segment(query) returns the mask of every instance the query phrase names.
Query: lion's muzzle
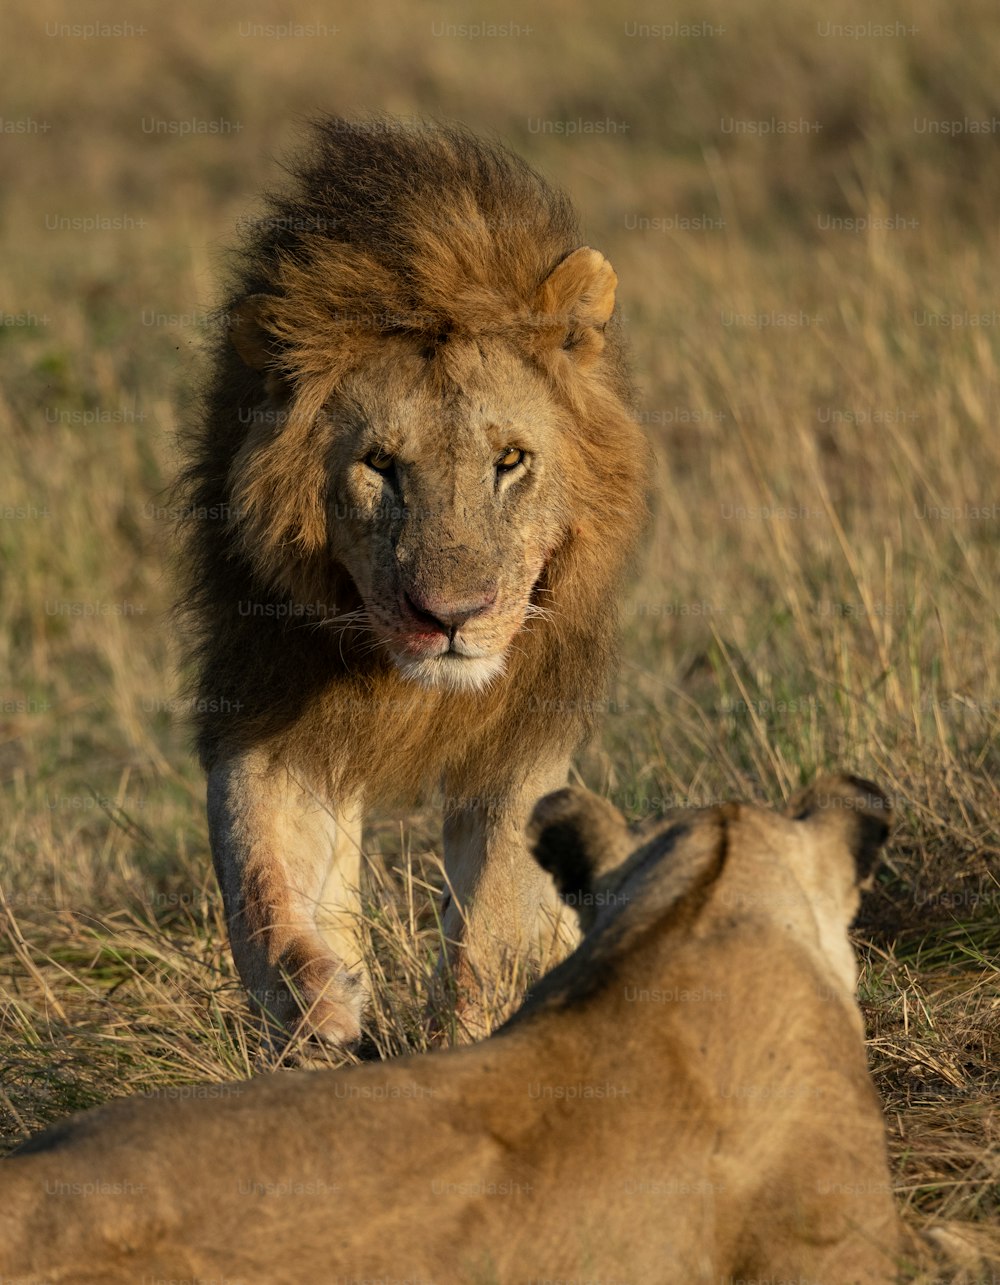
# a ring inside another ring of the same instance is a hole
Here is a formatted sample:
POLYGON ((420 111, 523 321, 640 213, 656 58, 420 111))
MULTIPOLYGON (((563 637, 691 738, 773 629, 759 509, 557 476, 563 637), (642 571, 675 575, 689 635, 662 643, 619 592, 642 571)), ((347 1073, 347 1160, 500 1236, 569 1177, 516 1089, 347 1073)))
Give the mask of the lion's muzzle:
POLYGON ((494 582, 476 591, 460 596, 436 595, 420 591, 412 586, 400 590, 397 600, 397 619, 387 642, 396 662, 407 677, 424 685, 458 688, 479 688, 489 683, 504 668, 504 654, 513 636, 523 622, 523 614, 514 619, 497 603, 501 596, 498 584, 494 582))

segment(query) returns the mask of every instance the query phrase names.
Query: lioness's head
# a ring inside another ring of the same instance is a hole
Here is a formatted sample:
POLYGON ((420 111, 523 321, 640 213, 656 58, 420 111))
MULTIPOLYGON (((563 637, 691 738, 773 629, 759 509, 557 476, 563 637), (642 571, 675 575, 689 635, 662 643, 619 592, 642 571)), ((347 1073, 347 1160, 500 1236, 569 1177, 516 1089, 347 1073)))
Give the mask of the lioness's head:
POLYGON ((609 545, 604 561, 613 568, 632 544, 640 518, 642 450, 624 403, 620 357, 604 336, 615 306, 616 275, 603 255, 579 243, 568 206, 523 164, 458 132, 431 130, 415 139, 330 133, 320 162, 334 177, 310 170, 301 182, 312 203, 306 215, 284 199, 281 228, 253 250, 264 265, 257 288, 232 301, 228 342, 246 373, 249 429, 229 471, 229 494, 243 547, 266 582, 294 596, 325 594, 324 563, 347 573, 346 601, 322 605, 331 622, 366 631, 372 650, 385 653, 404 675, 426 685, 479 689, 500 674, 526 621, 557 614, 551 597, 556 564, 570 546, 609 545), (372 182, 394 185, 391 226, 377 226, 382 203, 368 201, 363 220, 335 174, 361 165, 372 182), (440 185, 440 199, 428 209, 426 180, 411 200, 398 157, 412 168, 415 147, 440 185))
POLYGON ((890 830, 891 811, 888 800, 876 786, 852 775, 824 777, 790 801, 783 815, 738 802, 654 819, 632 828, 607 800, 572 786, 541 798, 529 823, 529 839, 538 862, 551 873, 562 898, 577 911, 583 929, 594 937, 604 934, 619 949, 653 932, 688 927, 702 933, 725 932, 765 936, 776 927, 794 938, 816 961, 824 976, 852 1006, 857 969, 846 931, 858 909, 859 891, 869 879, 878 853, 890 830))

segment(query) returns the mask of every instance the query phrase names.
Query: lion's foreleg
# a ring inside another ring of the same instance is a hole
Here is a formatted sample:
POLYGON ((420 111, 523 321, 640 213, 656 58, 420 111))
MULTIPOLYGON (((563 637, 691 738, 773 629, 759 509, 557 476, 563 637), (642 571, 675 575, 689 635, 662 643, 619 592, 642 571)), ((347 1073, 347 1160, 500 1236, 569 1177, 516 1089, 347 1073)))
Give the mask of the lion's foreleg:
POLYGON ((543 765, 495 796, 449 797, 444 822, 445 892, 443 926, 448 948, 448 965, 455 986, 459 1017, 466 1036, 478 1039, 505 1017, 523 990, 525 961, 550 966, 577 940, 575 917, 560 905, 551 880, 529 854, 524 828, 535 802, 542 795, 566 783, 569 762, 562 758, 543 765))
POLYGON ((213 767, 208 777, 208 818, 213 859, 223 895, 233 955, 241 977, 256 1006, 270 1026, 286 1033, 299 1027, 339 1046, 357 1041, 367 987, 359 969, 358 918, 360 909, 361 821, 359 808, 332 807, 285 766, 275 766, 250 753, 213 767))

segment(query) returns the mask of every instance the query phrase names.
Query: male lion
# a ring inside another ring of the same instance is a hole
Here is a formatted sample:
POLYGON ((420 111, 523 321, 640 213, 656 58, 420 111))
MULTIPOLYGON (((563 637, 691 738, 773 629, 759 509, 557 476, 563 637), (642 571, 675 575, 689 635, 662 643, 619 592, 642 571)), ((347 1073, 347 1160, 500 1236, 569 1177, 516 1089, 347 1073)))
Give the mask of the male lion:
POLYGON ((0 1241, 12 1279, 118 1283, 174 1278, 293 1285, 345 1279, 446 1281, 613 1280, 686 1284, 735 1279, 800 1280, 842 1285, 893 1280, 897 1233, 879 1104, 868 1074, 847 927, 888 826, 888 803, 868 782, 842 777, 822 780, 781 815, 733 803, 630 830, 608 802, 574 789, 542 799, 531 822, 535 852, 582 919, 585 941, 496 1036, 476 1046, 338 1071, 275 1073, 244 1084, 194 1087, 185 1096, 116 1102, 57 1125, 0 1166, 0 1241))
POLYGON ((566 779, 567 765, 604 695, 623 571, 644 521, 649 456, 629 411, 630 387, 613 311, 617 278, 608 262, 581 240, 569 203, 517 158, 456 128, 330 119, 320 123, 290 192, 274 196, 244 246, 201 422, 191 435, 189 464, 182 480, 188 616, 193 623, 199 749, 207 774, 211 842, 237 967, 257 1006, 287 1026, 298 1022, 335 1045, 356 1041, 365 994, 356 942, 362 818, 369 805, 439 787, 444 795, 445 936, 455 944, 461 990, 543 932, 554 898, 526 853, 522 831, 532 802, 566 779))

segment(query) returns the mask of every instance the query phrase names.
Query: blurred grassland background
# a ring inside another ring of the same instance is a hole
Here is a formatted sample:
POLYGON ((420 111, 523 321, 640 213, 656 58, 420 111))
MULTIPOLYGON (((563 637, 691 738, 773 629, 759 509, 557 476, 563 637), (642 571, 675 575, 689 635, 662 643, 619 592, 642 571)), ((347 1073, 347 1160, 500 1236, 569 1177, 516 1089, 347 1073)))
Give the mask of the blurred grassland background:
MULTIPOLYGON (((950 1257, 913 1257, 919 1279, 997 1280, 1000 1197, 1000 884, 998 557, 1000 550, 1000 289, 1000 25, 986 0, 919 0, 904 6, 716 0, 671 8, 562 0, 462 15, 439 6, 379 0, 361 10, 293 4, 93 3, 44 0, 5 6, 0 21, 4 66, 0 144, 0 575, 0 1082, 6 1144, 73 1109, 119 1094, 249 1073, 253 1058, 208 856, 200 774, 189 750, 169 605, 167 484, 175 466, 174 433, 190 412, 226 250, 312 113, 376 110, 459 119, 506 142, 574 196, 588 239, 613 260, 658 474, 655 522, 644 561, 625 596, 623 661, 597 743, 579 758, 580 777, 636 817, 651 809, 742 795, 776 804, 821 769, 843 766, 876 778, 892 797, 900 824, 857 929, 871 1064, 882 1096, 900 1205, 914 1234, 932 1227, 950 1257)), ((437 820, 430 809, 405 817, 380 813, 369 828, 371 958, 383 981, 371 1037, 385 1055, 422 1045, 419 1008, 434 950, 429 888, 440 882, 437 820)))

